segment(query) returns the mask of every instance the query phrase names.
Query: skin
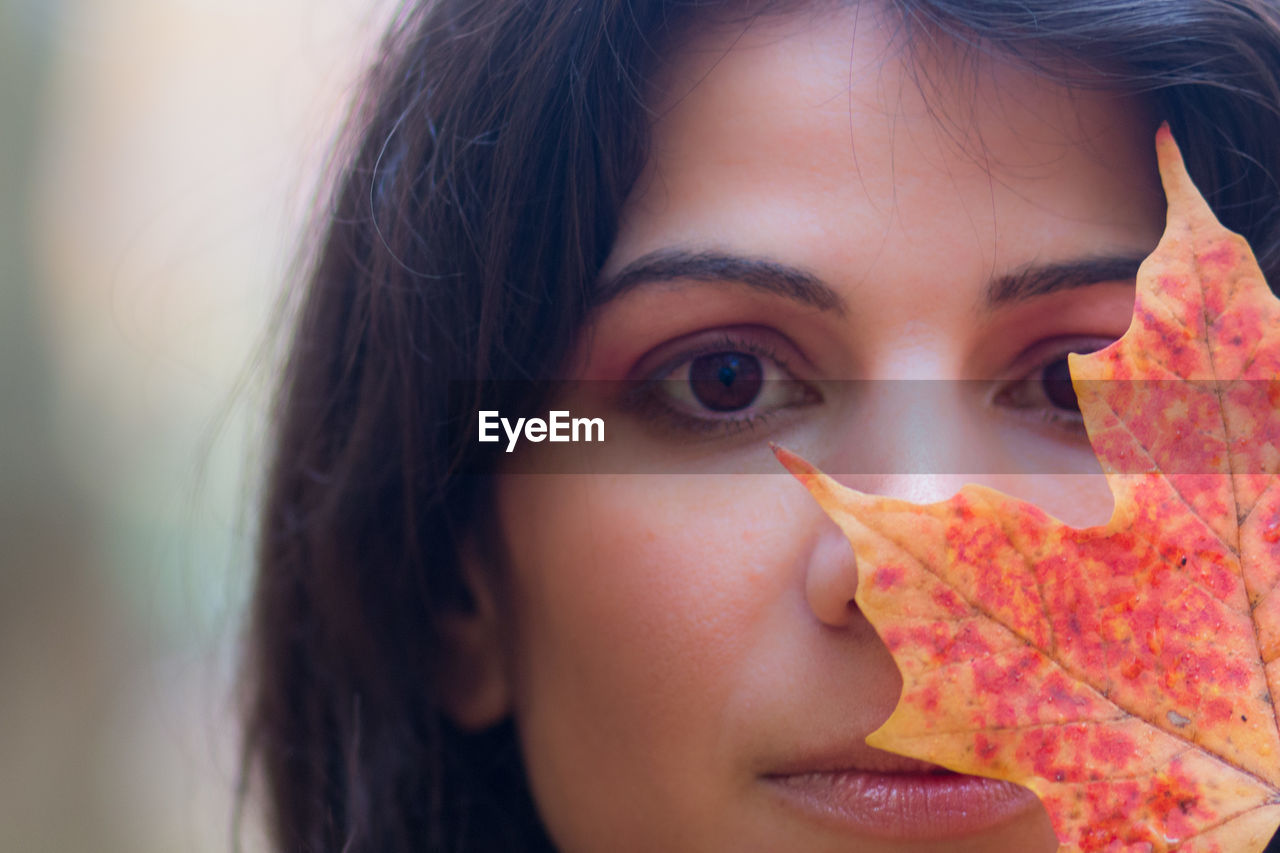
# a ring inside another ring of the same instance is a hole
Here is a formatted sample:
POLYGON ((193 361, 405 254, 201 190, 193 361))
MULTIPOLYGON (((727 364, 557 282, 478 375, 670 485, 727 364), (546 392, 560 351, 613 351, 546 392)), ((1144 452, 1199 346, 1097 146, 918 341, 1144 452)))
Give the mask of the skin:
POLYGON ((893 769, 895 760, 861 743, 894 707, 901 682, 886 650, 852 603, 856 566, 849 546, 800 485, 772 465, 769 440, 795 450, 856 488, 921 501, 941 500, 972 479, 1023 497, 1074 524, 1102 523, 1112 510, 1108 491, 1080 431, 1044 422, 1058 410, 1044 400, 1039 379, 1046 364, 1121 336, 1132 309, 1132 280, 1109 280, 992 307, 983 301, 992 279, 1031 266, 1103 255, 1144 256, 1159 239, 1164 208, 1153 165, 1153 120, 1131 101, 1097 91, 1066 91, 1000 60, 967 58, 948 45, 908 59, 869 7, 829 13, 802 12, 726 28, 706 27, 676 50, 656 81, 652 158, 628 205, 603 281, 655 250, 719 251, 801 267, 835 292, 845 310, 824 310, 732 281, 643 281, 600 307, 574 362, 573 376, 589 379, 673 379, 653 392, 662 405, 687 406, 680 421, 629 405, 604 382, 575 391, 558 406, 605 416, 612 473, 586 476, 533 474, 550 445, 524 445, 497 489, 497 523, 505 550, 499 560, 471 560, 480 609, 458 625, 460 682, 451 710, 462 725, 477 728, 513 714, 535 798, 556 845, 563 851, 1052 851, 1055 845, 1045 813, 1034 802, 997 826, 956 838, 904 840, 865 836, 790 806, 763 777, 808 755, 836 749, 858 768, 893 769), (683 369, 708 347, 755 356, 785 391, 731 417, 756 419, 691 434, 687 418, 712 417, 677 398, 683 369), (974 381, 931 385, 938 393, 902 395, 902 383, 856 384, 832 380, 921 378, 974 381), (1067 475, 1018 475, 1034 464, 1067 475))

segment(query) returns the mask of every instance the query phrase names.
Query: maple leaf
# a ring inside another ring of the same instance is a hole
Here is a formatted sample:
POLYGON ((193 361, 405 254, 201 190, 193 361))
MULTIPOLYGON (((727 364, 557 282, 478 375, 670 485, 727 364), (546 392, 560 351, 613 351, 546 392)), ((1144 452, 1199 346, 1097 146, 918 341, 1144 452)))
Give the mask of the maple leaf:
POLYGON ((1168 203, 1166 234, 1139 271, 1134 316, 1126 335, 1103 351, 1069 360, 1089 436, 1117 502, 1109 523, 1086 529, 1071 528, 1032 505, 971 484, 946 501, 925 506, 849 490, 786 450, 774 450, 850 538, 858 563, 857 604, 891 651, 903 678, 903 692, 889 720, 866 739, 870 745, 965 772, 1015 781, 1034 790, 1044 803, 1064 851, 1209 851, 1259 853, 1280 822, 1280 516, 1280 311, 1244 239, 1221 226, 1193 185, 1167 126, 1157 133, 1157 154, 1168 203))

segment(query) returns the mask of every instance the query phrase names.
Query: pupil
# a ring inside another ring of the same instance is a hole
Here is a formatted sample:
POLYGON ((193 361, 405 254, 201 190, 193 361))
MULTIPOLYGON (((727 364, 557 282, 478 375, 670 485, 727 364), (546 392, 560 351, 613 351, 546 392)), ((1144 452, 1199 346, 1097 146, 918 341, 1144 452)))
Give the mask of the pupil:
POLYGON ((1042 381, 1043 389, 1049 402, 1054 406, 1060 409, 1079 412, 1079 404, 1070 379, 1069 368, 1066 359, 1061 359, 1050 364, 1045 367, 1042 381))
POLYGON ((699 403, 712 411, 723 412, 740 410, 752 404, 758 396, 763 386, 763 371, 759 359, 749 354, 737 352, 718 352, 696 357, 690 364, 690 386, 694 396, 699 403))

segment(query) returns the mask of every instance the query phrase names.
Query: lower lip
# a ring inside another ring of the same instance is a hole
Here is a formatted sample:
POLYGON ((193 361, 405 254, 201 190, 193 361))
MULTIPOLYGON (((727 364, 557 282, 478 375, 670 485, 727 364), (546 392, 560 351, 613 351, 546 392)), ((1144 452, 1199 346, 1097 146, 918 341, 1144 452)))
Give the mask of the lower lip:
POLYGON ((940 840, 981 832, 1009 821, 1036 803, 1036 796, 1030 790, 1008 782, 947 772, 933 773, 881 773, 842 771, 765 777, 771 788, 794 806, 825 823, 866 836, 890 840, 940 840))

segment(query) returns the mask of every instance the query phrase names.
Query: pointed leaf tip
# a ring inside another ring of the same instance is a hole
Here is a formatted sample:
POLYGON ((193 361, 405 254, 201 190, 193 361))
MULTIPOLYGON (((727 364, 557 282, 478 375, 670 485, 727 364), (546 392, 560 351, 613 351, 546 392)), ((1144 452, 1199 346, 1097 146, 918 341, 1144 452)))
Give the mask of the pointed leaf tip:
POLYGON ((815 467, 802 457, 776 443, 770 442, 769 446, 781 464, 791 473, 798 478, 802 479, 807 476, 813 476, 821 474, 815 467))
POLYGON ((1174 137, 1167 121, 1162 123, 1157 130, 1155 139, 1158 165, 1162 175, 1169 171, 1171 167, 1181 166, 1182 160, 1180 149, 1174 137))
POLYGON ((770 442, 770 447, 779 461, 810 493, 824 510, 829 513, 840 503, 840 493, 850 491, 845 490, 828 475, 814 466, 801 456, 778 445, 770 442))
POLYGON ((1166 195, 1171 217, 1178 210, 1185 217, 1200 219, 1213 216, 1207 204, 1195 186, 1188 172, 1179 147, 1167 122, 1163 122, 1156 133, 1157 162, 1163 188, 1166 195))

